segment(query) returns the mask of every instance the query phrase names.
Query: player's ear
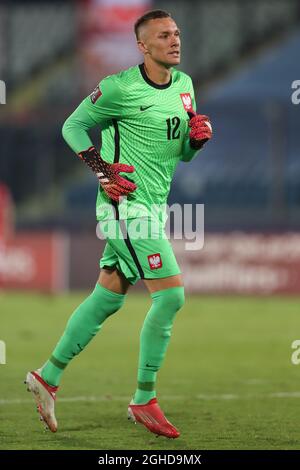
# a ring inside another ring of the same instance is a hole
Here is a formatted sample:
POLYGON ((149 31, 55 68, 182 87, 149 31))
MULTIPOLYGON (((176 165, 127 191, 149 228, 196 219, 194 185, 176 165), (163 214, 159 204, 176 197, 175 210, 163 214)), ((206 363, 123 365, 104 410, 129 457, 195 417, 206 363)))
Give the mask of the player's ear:
POLYGON ((137 44, 138 48, 142 54, 144 54, 148 53, 148 49, 146 45, 143 41, 139 40, 138 42, 137 40, 137 44))

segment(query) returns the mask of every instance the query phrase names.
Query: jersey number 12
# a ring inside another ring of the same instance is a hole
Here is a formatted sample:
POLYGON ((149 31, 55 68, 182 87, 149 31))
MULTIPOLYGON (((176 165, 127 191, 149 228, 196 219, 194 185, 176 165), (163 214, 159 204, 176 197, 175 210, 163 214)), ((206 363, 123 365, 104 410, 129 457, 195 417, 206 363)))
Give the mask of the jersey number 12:
POLYGON ((180 130, 178 130, 180 123, 180 118, 176 116, 171 119, 172 118, 169 118, 166 120, 167 124, 167 138, 168 140, 179 139, 180 137, 180 130))

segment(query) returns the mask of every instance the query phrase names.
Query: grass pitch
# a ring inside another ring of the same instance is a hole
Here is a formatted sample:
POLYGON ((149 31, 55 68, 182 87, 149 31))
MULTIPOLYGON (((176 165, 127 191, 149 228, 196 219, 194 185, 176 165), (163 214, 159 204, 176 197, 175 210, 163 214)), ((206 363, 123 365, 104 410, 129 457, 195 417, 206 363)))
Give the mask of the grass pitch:
POLYGON ((145 315, 150 305, 150 300, 146 294, 129 293, 125 306, 104 324, 102 330, 81 355, 75 359, 65 371, 57 401, 56 412, 60 430, 55 434, 45 431, 39 421, 31 395, 27 393, 23 381, 27 371, 38 367, 46 361, 63 330, 70 313, 85 297, 85 293, 67 295, 55 297, 20 293, 0 293, 0 339, 5 341, 7 349, 7 365, 0 365, 0 449, 169 449, 300 449, 300 366, 293 365, 291 343, 300 337, 299 298, 259 298, 188 296, 185 306, 178 314, 167 356, 159 376, 157 388, 159 401, 166 415, 181 431, 180 439, 157 438, 142 427, 128 421, 126 415, 127 405, 135 389, 139 333, 145 315))

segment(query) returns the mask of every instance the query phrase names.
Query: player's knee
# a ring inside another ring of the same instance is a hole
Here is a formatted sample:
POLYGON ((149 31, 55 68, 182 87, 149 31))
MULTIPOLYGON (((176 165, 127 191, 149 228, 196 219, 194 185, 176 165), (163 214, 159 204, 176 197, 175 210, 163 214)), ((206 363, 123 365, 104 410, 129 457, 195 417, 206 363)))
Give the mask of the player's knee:
POLYGON ((164 291, 160 291, 162 295, 160 296, 159 297, 160 306, 162 310, 166 310, 171 311, 175 313, 183 307, 185 300, 184 288, 185 287, 181 286, 180 287, 176 287, 171 289, 168 289, 164 291))
POLYGON ((172 297, 172 303, 174 307, 174 310, 178 311, 179 310, 182 308, 185 302, 185 298, 184 289, 183 287, 180 287, 175 290, 175 288, 172 297))

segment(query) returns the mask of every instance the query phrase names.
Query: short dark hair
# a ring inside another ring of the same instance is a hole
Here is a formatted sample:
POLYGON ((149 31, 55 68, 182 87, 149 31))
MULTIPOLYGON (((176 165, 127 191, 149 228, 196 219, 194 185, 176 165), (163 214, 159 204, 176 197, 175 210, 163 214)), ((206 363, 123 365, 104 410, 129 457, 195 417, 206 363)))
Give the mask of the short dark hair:
POLYGON ((137 19, 134 25, 134 30, 137 40, 139 37, 139 30, 142 25, 150 20, 154 19, 165 18, 171 18, 171 14, 163 10, 155 9, 157 10, 152 10, 147 12, 143 15, 137 19))

